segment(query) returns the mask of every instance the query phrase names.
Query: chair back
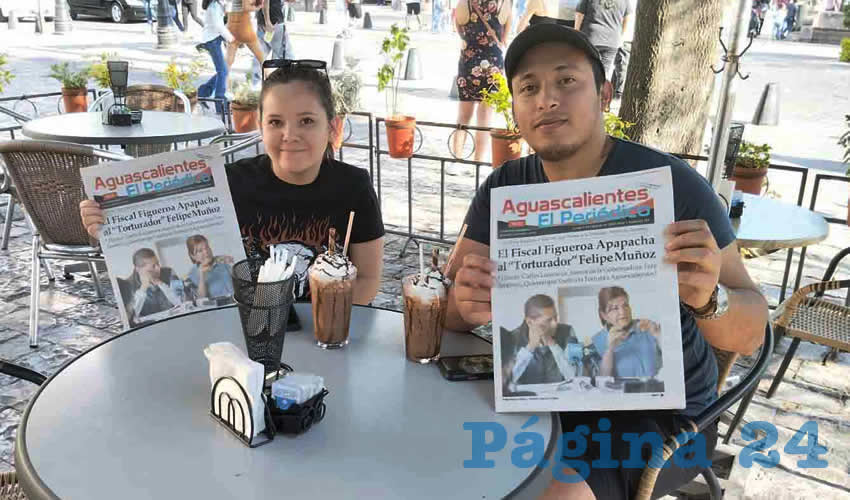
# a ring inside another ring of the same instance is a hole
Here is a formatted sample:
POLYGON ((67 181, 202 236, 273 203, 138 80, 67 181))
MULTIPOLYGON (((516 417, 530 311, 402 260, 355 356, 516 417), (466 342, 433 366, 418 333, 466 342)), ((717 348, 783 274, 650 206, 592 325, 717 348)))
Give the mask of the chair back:
POLYGON ((50 244, 91 246, 92 242, 82 224, 78 205, 85 197, 80 173, 80 169, 105 161, 129 158, 124 156, 81 145, 52 141, 1 141, 0 146, 0 155, 15 186, 18 197, 44 242, 50 244))
POLYGON ((126 103, 129 108, 138 110, 179 112, 191 114, 191 103, 187 96, 183 93, 166 86, 150 84, 128 86, 126 94, 126 103))

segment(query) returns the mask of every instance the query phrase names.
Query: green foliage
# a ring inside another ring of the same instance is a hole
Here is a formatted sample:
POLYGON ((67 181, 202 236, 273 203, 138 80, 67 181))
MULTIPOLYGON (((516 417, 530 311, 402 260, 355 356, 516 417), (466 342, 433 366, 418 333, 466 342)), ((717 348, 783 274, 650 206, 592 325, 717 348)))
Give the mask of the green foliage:
POLYGON ((197 88, 194 83, 205 66, 203 58, 197 57, 190 61, 188 65, 177 61, 174 57, 161 73, 161 75, 168 87, 182 92, 188 96, 197 93, 197 88))
POLYGON ((235 84, 234 89, 234 96, 232 102, 235 104, 252 108, 258 108, 260 92, 252 88, 250 80, 250 76, 246 74, 246 78, 244 82, 235 84))
MULTIPOLYGON (((846 163, 850 162, 850 115, 845 115, 845 122, 848 129, 843 133, 838 142, 838 144, 844 148, 843 162, 846 163)), ((850 178, 850 167, 845 173, 850 178)))
POLYGON ((757 145, 746 141, 742 141, 739 148, 736 167, 756 169, 768 169, 770 162, 770 152, 772 148, 767 144, 757 145))
POLYGON ((87 88, 89 77, 89 67, 84 67, 78 71, 72 71, 68 62, 54 64, 50 66, 51 72, 49 76, 61 82, 63 89, 83 89, 87 88))
POLYGON ((850 38, 842 38, 840 46, 840 57, 839 55, 840 62, 850 62, 850 38))
POLYGON ((360 106, 360 93, 362 86, 362 80, 360 76, 354 69, 357 63, 356 59, 347 58, 346 65, 346 69, 330 76, 333 93, 335 108, 335 112, 337 116, 343 116, 357 110, 360 106))
POLYGON ((619 116, 609 112, 604 112, 604 124, 606 133, 610 136, 627 140, 631 140, 627 133, 628 130, 636 124, 634 123, 622 120, 619 116))
POLYGON ((850 28, 850 4, 846 4, 843 8, 844 17, 843 22, 845 28, 850 28))
POLYGON ((495 82, 490 89, 481 89, 482 102, 491 107, 497 113, 502 115, 505 121, 507 130, 513 133, 519 133, 518 128, 514 121, 512 113, 512 98, 505 76, 501 73, 496 73, 492 76, 495 82))
POLYGON ((4 87, 10 83, 14 76, 6 67, 8 63, 7 56, 4 54, 0 53, 0 93, 4 92, 4 87))
POLYGON ((91 64, 89 73, 91 77, 100 89, 107 89, 111 87, 111 82, 107 65, 107 62, 111 59, 115 59, 118 57, 118 53, 113 52, 111 53, 103 52, 96 61, 91 64))
POLYGON ((381 52, 385 57, 386 62, 379 69, 377 75, 379 92, 388 91, 385 96, 389 117, 394 117, 398 115, 398 88, 401 77, 401 68, 402 60, 409 44, 408 28, 400 28, 394 23, 390 30, 390 34, 382 41, 381 52))

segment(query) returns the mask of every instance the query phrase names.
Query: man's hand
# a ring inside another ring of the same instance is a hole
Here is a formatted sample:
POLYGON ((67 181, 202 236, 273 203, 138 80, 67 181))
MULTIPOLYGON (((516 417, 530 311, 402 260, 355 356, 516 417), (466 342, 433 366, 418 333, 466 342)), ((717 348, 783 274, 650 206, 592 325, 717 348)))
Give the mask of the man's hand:
POLYGON ((455 275, 454 292, 457 310, 463 320, 470 324, 479 325, 485 324, 492 320, 491 303, 491 289, 494 283, 493 274, 497 266, 489 259, 476 254, 468 254, 464 256, 462 266, 455 275))
POLYGON ((669 240, 665 246, 666 253, 664 258, 666 262, 676 264, 678 271, 678 283, 680 300, 694 309, 698 309, 706 305, 718 284, 722 260, 721 252, 705 220, 689 220, 675 222, 666 228, 664 234, 669 240))
POLYGON ((526 348, 530 351, 534 350, 545 343, 545 332, 542 328, 529 326, 529 335, 528 333, 529 340, 526 348))
POLYGON ((146 273, 139 273, 140 279, 140 289, 144 291, 147 291, 153 284, 148 274, 146 273))
POLYGON ((267 22, 266 20, 264 29, 266 33, 273 33, 274 29, 273 25, 268 20, 267 22))
POLYGON ((96 239, 99 239, 100 232, 105 221, 103 211, 100 207, 99 203, 93 200, 82 200, 79 205, 82 222, 89 235, 96 239))

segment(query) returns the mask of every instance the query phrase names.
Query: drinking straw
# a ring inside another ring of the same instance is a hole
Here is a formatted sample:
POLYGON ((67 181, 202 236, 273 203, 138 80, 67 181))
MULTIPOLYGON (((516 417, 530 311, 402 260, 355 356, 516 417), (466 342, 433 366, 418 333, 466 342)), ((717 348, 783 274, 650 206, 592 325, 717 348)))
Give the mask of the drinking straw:
POLYGON ((424 259, 423 248, 423 244, 419 244, 419 259, 420 273, 420 277, 422 277, 426 276, 424 269, 424 259))
POLYGON ((454 260, 456 253, 457 248, 459 247, 464 238, 465 233, 467 229, 467 224, 463 224, 458 239, 453 247, 450 252, 445 266, 443 274, 446 275, 450 270, 454 260))
POLYGON ((335 253, 336 247, 336 230, 332 226, 329 230, 328 252, 331 256, 335 253))
POLYGON ((347 230, 345 239, 344 244, 343 252, 343 256, 346 256, 349 244, 350 237, 353 224, 353 220, 355 212, 351 210, 349 217, 347 230))

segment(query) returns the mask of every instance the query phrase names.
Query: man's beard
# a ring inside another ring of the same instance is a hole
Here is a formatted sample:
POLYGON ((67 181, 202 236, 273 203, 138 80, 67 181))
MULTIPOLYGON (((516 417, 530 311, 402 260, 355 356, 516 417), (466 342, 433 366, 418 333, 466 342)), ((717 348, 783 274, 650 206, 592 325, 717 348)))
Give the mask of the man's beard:
POLYGON ((579 149, 579 145, 569 145, 558 144, 534 150, 543 161, 552 162, 558 162, 569 158, 575 154, 579 149))

